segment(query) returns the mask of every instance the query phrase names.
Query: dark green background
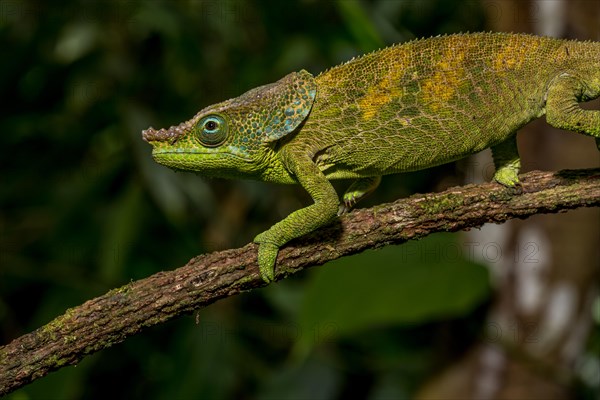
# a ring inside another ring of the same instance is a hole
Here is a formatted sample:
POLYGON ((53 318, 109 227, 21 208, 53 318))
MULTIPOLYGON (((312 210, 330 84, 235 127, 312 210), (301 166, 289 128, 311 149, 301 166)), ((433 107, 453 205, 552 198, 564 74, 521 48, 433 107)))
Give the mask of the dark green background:
MULTIPOLYGON (((299 188, 252 182, 206 180, 191 174, 175 173, 152 162, 149 145, 141 140, 141 129, 179 124, 202 108, 303 68, 315 74, 354 56, 391 44, 434 34, 486 30, 483 10, 478 2, 438 1, 381 2, 329 1, 66 1, 61 4, 42 1, 0 1, 0 88, 2 96, 0 132, 0 344, 47 323, 70 307, 131 281, 182 265, 196 254, 243 245, 290 212, 308 203, 309 197, 299 188)), ((344 398, 349 395, 373 399, 407 397, 430 376, 455 360, 481 332, 490 295, 486 269, 468 260, 467 250, 454 235, 435 235, 425 240, 337 261, 333 265, 314 269, 276 284, 220 302, 187 317, 156 327, 48 376, 12 394, 11 399, 46 398, 344 398)), ((386 179, 380 189, 362 207, 437 188, 441 181, 461 183, 452 165, 386 179)))

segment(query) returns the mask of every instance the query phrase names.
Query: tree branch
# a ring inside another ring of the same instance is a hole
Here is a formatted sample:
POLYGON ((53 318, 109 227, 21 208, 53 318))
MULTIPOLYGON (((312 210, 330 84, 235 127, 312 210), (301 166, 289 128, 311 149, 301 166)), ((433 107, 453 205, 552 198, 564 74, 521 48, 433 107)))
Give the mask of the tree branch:
MULTIPOLYGON (((257 244, 249 244, 241 248, 222 251, 196 257, 189 261, 187 265, 173 271, 161 272, 144 279, 130 283, 71 309, 39 329, 20 337, 0 348, 0 395, 6 394, 53 371, 78 362, 87 355, 121 342, 144 329, 206 306, 220 299, 265 285, 259 276, 256 261, 257 244)), ((280 251, 277 262, 276 279, 280 279, 314 265, 319 265, 340 257, 391 244, 398 244, 441 231, 455 231, 479 226, 488 222, 500 223, 515 218, 523 218, 540 213, 553 213, 584 206, 600 206, 600 169, 550 173, 537 171, 522 175, 522 191, 505 188, 495 183, 457 187, 435 194, 421 194, 368 209, 360 209, 339 218, 332 224, 287 245, 280 251)))

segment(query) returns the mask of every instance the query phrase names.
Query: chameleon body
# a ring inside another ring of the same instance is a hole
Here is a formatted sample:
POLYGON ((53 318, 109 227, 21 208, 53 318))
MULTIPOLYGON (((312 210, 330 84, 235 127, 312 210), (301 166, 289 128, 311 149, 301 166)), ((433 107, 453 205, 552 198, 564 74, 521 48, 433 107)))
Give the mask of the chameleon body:
POLYGON ((259 244, 258 261, 261 275, 266 282, 274 280, 274 266, 278 250, 285 243, 328 223, 377 187, 382 175, 422 169, 453 161, 491 147, 496 169, 494 180, 508 187, 518 186, 519 158, 516 145, 516 131, 532 120, 544 115, 551 126, 594 136, 600 149, 600 110, 582 110, 577 103, 600 97, 600 43, 571 41, 522 34, 476 33, 442 36, 412 41, 370 53, 327 70, 315 77, 303 70, 289 74, 277 82, 256 88, 238 97, 203 109, 190 120, 167 129, 146 129, 142 137, 153 146, 153 157, 159 163, 177 170, 191 170, 210 177, 247 178, 286 184, 301 184, 315 202, 291 214, 254 239, 259 244), (330 183, 331 179, 354 179, 340 204, 338 195, 330 183))

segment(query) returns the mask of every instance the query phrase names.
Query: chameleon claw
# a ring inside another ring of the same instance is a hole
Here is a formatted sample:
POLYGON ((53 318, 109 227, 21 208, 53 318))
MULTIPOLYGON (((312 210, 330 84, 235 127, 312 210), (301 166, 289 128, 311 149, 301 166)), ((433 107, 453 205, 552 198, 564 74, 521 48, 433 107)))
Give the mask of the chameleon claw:
POLYGON ((508 187, 508 188, 513 195, 519 195, 523 193, 524 191, 523 187, 520 181, 516 181, 513 186, 508 187))
POLYGON ((337 216, 340 216, 349 212, 356 202, 354 201, 345 201, 341 203, 340 203, 337 214, 337 216))

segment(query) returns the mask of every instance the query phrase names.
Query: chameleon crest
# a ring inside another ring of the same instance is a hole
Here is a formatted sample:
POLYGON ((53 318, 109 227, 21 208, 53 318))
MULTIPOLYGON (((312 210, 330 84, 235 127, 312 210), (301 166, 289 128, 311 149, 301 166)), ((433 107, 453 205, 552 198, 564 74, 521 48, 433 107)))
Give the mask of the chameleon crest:
POLYGON ((279 248, 291 240, 321 227, 376 189, 383 175, 423 169, 459 159, 491 147, 496 169, 494 180, 507 187, 518 187, 520 163, 516 142, 516 132, 531 120, 544 116, 550 125, 594 137, 600 149, 600 110, 583 110, 577 103, 600 97, 600 43, 571 41, 522 34, 476 33, 444 36, 414 41, 373 52, 327 70, 314 78, 305 70, 290 74, 275 83, 256 88, 236 98, 205 108, 189 121, 168 129, 155 130, 151 128, 143 132, 144 139, 152 144, 154 160, 171 168, 196 171, 208 176, 251 178, 280 183, 300 184, 312 198, 314 203, 291 214, 254 239, 259 244, 258 263, 262 278, 268 282, 275 278, 274 267, 279 248), (342 206, 331 183, 332 179, 354 179, 342 198, 342 206))

